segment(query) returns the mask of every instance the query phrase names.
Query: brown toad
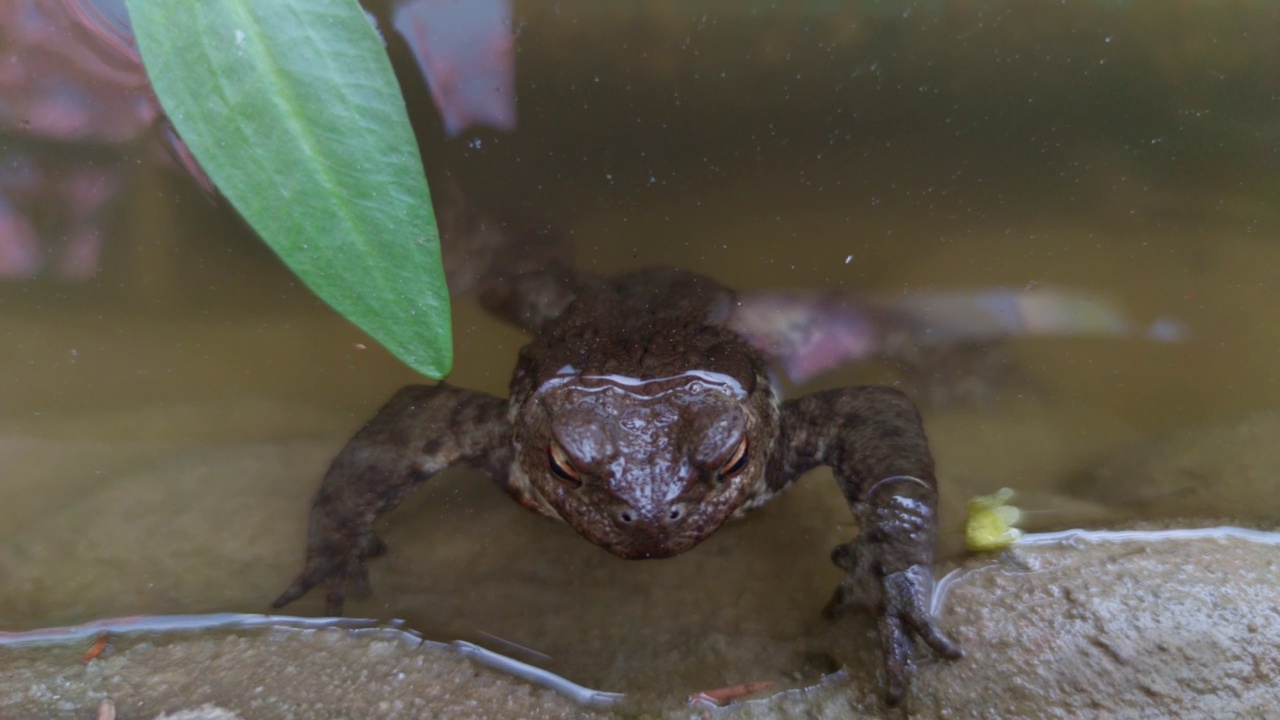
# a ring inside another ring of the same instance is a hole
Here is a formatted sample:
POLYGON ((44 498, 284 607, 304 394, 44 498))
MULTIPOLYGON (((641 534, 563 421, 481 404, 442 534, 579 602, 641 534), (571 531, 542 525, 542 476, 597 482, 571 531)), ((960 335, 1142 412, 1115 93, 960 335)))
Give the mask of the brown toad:
POLYGON ((825 609, 831 615, 856 602, 866 602, 878 616, 890 702, 906 693, 914 633, 942 657, 959 658, 962 650, 942 633, 929 610, 937 498, 933 463, 917 411, 906 395, 886 387, 842 387, 783 402, 775 388, 766 357, 743 337, 742 308, 734 293, 708 277, 669 268, 652 268, 601 281, 575 272, 558 253, 511 252, 500 243, 471 255, 479 269, 457 285, 474 285, 483 304, 534 334, 521 352, 507 399, 443 384, 402 388, 333 460, 312 506, 306 563, 301 575, 274 603, 279 608, 321 584, 330 614, 341 614, 345 591, 367 588, 366 559, 380 550, 373 524, 421 484, 451 465, 468 465, 482 470, 523 506, 566 523, 597 545, 622 558, 662 558, 688 551, 729 520, 769 500, 814 466, 830 465, 858 522, 859 537, 835 550, 834 558, 849 574, 825 609))

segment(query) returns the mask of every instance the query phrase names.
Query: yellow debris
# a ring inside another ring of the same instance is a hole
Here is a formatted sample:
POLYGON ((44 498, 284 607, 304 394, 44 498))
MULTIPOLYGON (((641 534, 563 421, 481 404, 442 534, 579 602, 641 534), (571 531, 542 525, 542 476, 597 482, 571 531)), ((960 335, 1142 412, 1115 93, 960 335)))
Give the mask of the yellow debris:
POLYGON ((1003 550, 1016 542, 1022 536, 1022 532, 1014 526, 1021 520, 1022 513, 1017 507, 1005 504, 1014 496, 1014 491, 1008 488, 1003 488, 990 495, 972 497, 967 504, 968 516, 965 527, 966 545, 969 550, 974 552, 1003 550))

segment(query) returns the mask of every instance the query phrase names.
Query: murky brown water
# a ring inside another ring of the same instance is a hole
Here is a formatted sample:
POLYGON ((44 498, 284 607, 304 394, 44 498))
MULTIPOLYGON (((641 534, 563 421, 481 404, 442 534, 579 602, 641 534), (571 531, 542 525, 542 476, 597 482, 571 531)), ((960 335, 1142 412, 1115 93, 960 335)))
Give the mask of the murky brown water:
MULTIPOLYGON (((1089 465, 1148 436, 1280 405, 1280 326, 1275 313, 1280 262, 1280 61, 1259 34, 1278 20, 1268 3, 1220 6, 1155 3, 1048 9, 1034 2, 911 6, 887 15, 769 10, 683 14, 670 5, 636 6, 625 19, 597 14, 585 2, 518 8, 520 131, 445 142, 421 88, 410 89, 428 166, 449 171, 476 202, 504 214, 540 216, 575 237, 583 265, 606 272, 662 261, 709 273, 735 286, 899 290, 1054 284, 1093 289, 1116 298, 1137 320, 1176 317, 1191 330, 1188 342, 1174 345, 1135 340, 1019 340, 1012 349, 1038 390, 1011 389, 990 407, 927 410, 950 525, 967 495, 1009 485, 1034 497, 1045 526, 1067 526, 1091 514, 1089 503, 1057 497, 1054 488, 1089 465)), ((329 458, 392 391, 416 377, 303 291, 234 217, 169 170, 144 164, 110 218, 99 274, 80 285, 44 280, 0 286, 0 626, 16 629, 132 613, 264 610, 300 565, 306 504, 329 458)), ((390 551, 374 565, 375 595, 350 613, 403 618, 432 636, 482 639, 485 632, 548 654, 574 680, 611 689, 702 688, 767 677, 812 678, 849 653, 875 652, 859 618, 827 625, 816 614, 840 576, 826 561, 828 548, 852 532, 830 476, 818 472, 781 500, 681 558, 653 563, 616 561, 561 527, 522 511, 473 472, 457 471, 434 481, 388 520, 390 551)), ((463 301, 456 310, 457 384, 502 394, 522 338, 463 301)), ((883 366, 831 372, 799 390, 893 378, 883 366)), ((1253 507, 1240 513, 1274 521, 1275 509, 1253 507)))

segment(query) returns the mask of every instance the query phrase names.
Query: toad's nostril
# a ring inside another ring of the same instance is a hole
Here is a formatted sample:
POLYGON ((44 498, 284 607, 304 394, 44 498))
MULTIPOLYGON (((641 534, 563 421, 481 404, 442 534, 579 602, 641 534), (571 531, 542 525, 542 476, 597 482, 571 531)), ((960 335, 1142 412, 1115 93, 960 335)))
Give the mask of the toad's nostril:
POLYGON ((682 517, 683 511, 681 507, 677 506, 672 507, 669 513, 669 520, 674 521, 678 520, 682 517))
POLYGON ((618 516, 621 521, 626 524, 629 524, 633 522, 634 518, 633 514, 629 511, 623 511, 618 516))

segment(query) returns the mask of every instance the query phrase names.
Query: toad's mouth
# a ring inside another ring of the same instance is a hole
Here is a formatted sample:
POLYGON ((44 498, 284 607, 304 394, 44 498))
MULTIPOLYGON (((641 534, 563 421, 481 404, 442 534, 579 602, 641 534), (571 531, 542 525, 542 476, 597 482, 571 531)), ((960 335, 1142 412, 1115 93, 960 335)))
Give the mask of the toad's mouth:
POLYGON ((609 533, 603 534, 580 530, 578 531, 590 541, 617 557, 630 560, 659 559, 669 558, 684 553, 699 544, 705 538, 694 535, 650 534, 632 533, 609 533))

